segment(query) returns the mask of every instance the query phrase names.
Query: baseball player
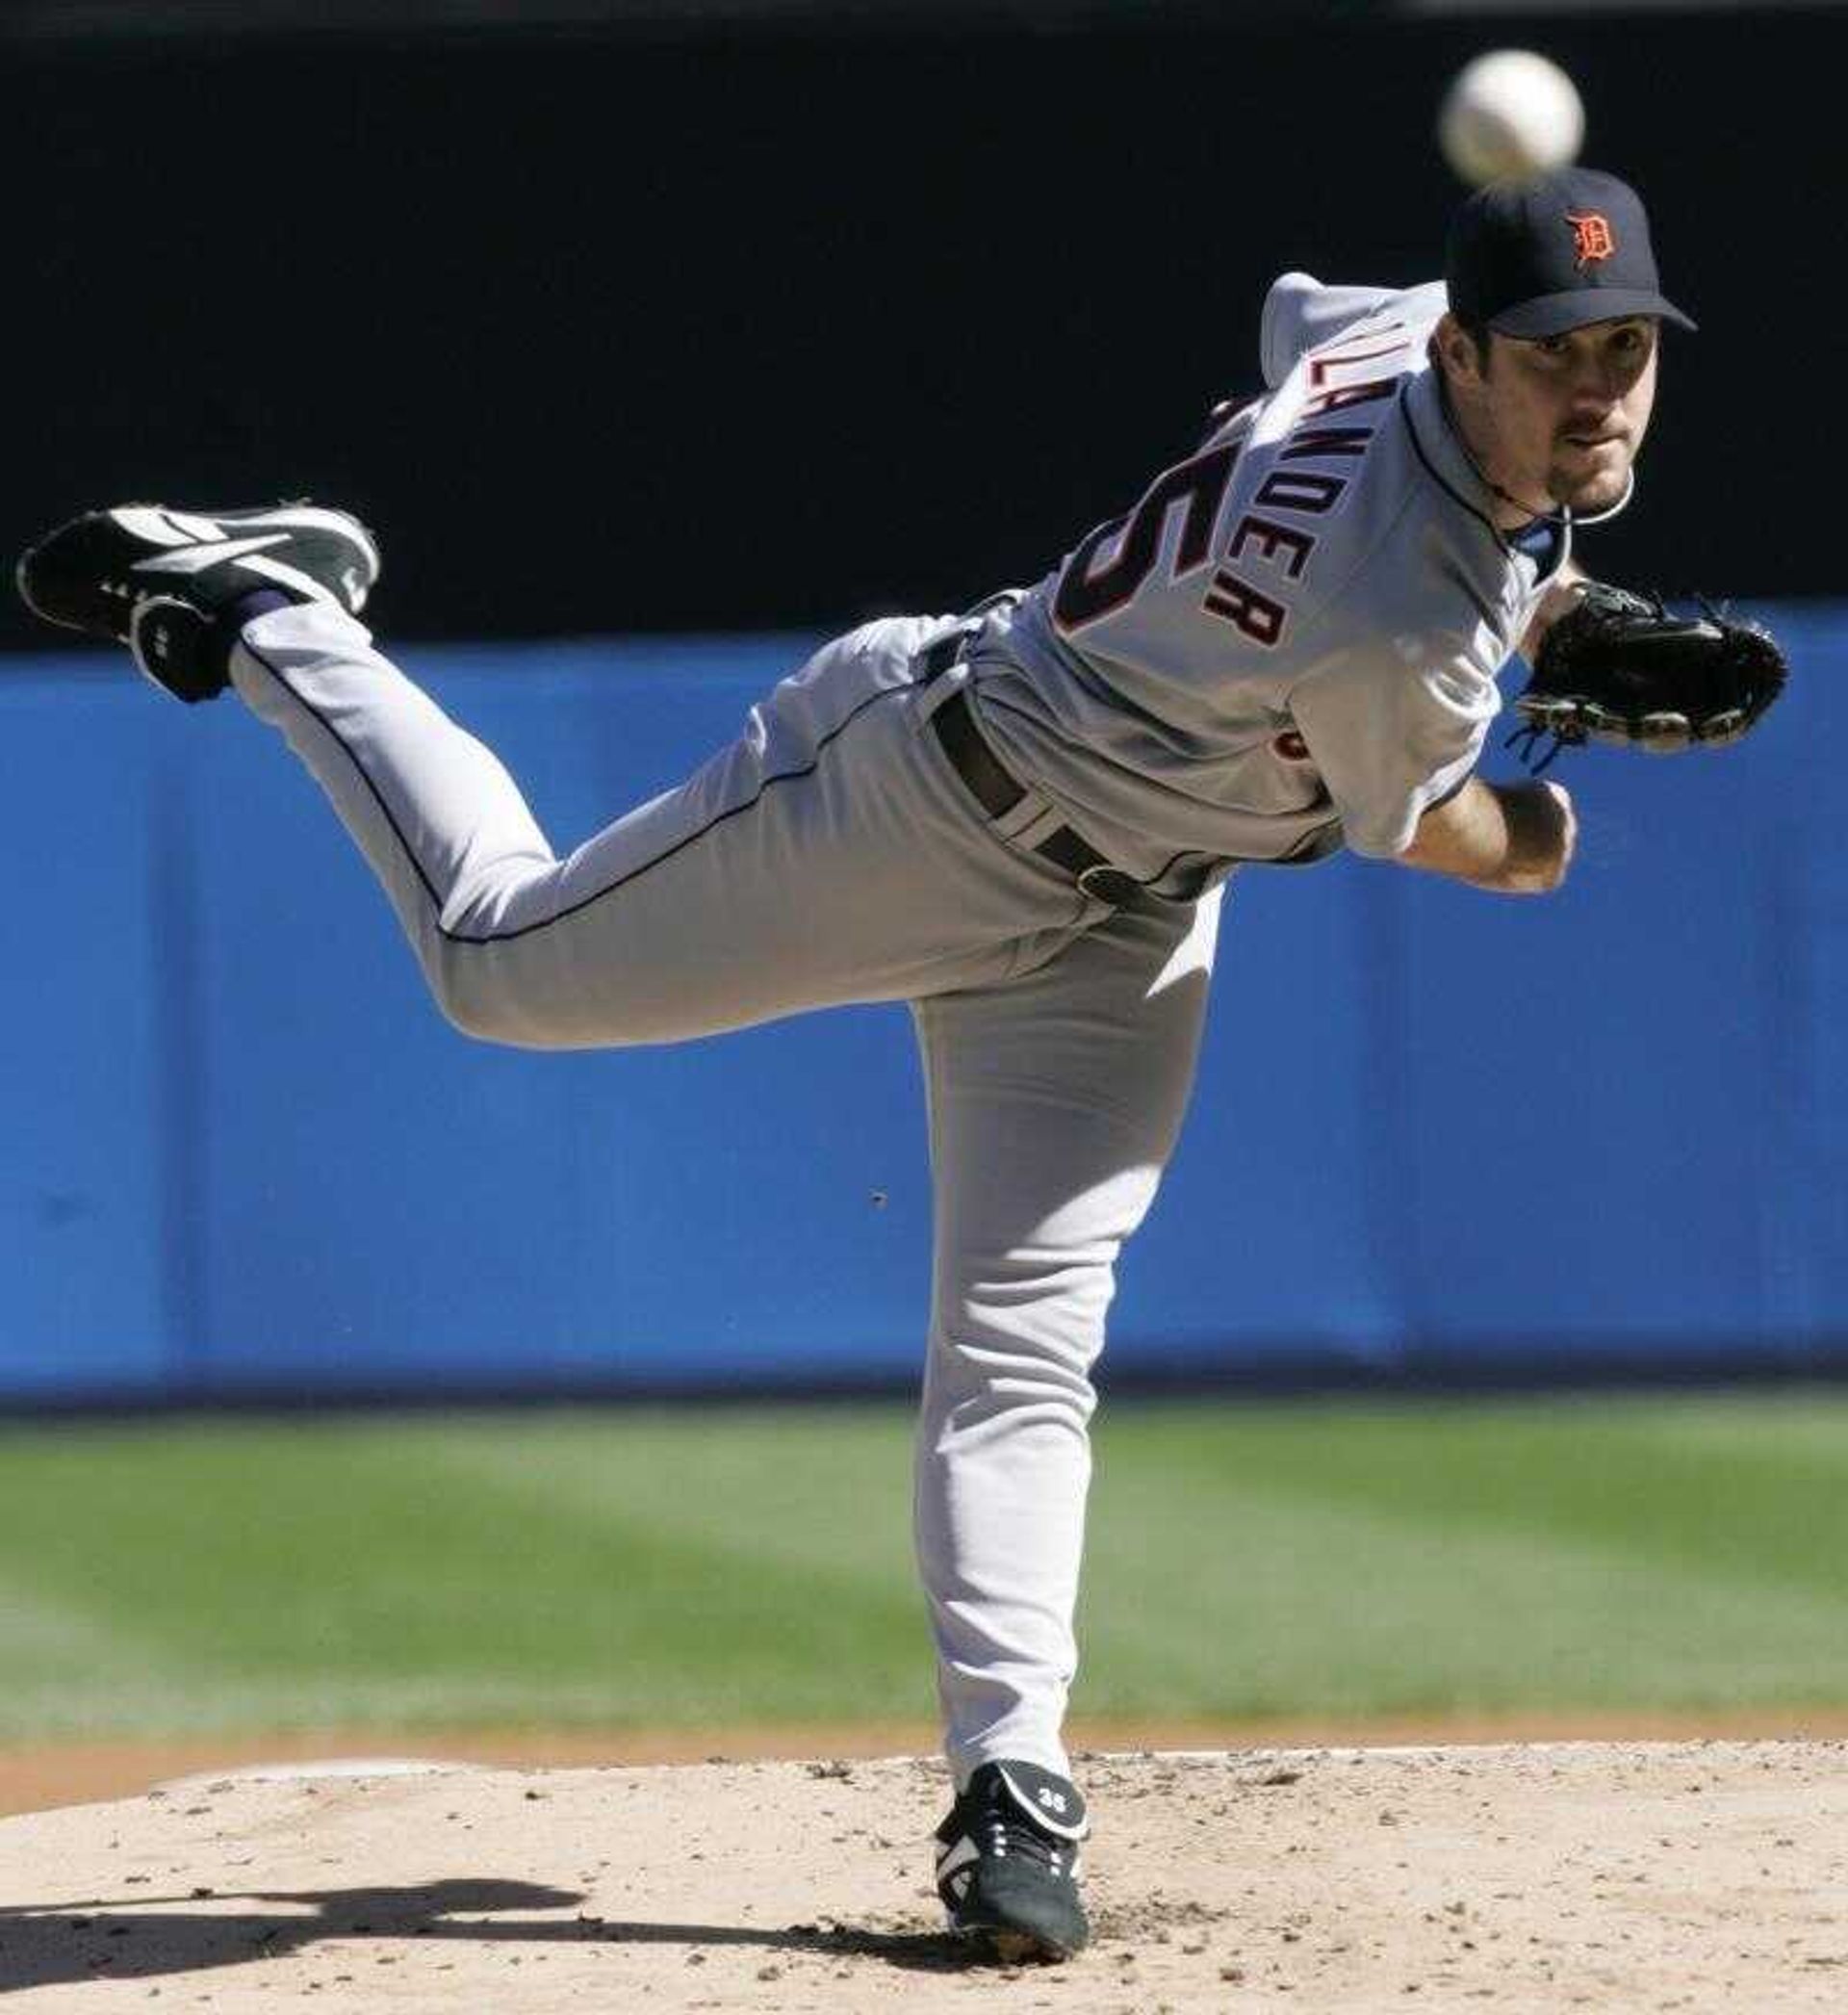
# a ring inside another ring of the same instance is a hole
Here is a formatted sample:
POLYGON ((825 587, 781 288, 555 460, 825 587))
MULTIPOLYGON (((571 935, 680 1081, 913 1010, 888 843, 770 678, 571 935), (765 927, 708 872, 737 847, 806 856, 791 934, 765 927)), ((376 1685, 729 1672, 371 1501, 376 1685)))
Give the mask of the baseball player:
POLYGON ((188 702, 233 690, 310 769, 382 883, 441 1010, 461 1029, 490 1041, 555 1049, 677 1041, 837 1002, 910 1002, 926 1067, 936 1215, 934 1290, 916 1460, 916 1549, 934 1632, 956 1802, 937 1834, 938 1887, 953 1925, 1011 1955, 1067 1956, 1087 1941, 1077 1856, 1090 1823, 1064 1747, 1097 1359, 1119 1251, 1148 1211, 1189 1098, 1224 884, 1236 867, 1308 865, 1343 849, 1511 894, 1555 889, 1576 841, 1568 793, 1551 783, 1492 784, 1476 776, 1505 660, 1568 604, 1573 523, 1622 506, 1652 409, 1660 324, 1687 320, 1660 295, 1643 205, 1614 177, 1577 170, 1472 196, 1451 228, 1447 283, 1399 292, 1279 278, 1262 311, 1262 391, 1218 409, 1208 437, 1032 587, 999 593, 964 616, 881 619, 830 642, 752 710, 739 736, 683 783, 558 856, 501 764, 381 656, 357 619, 380 570, 372 537, 346 513, 301 505, 219 513, 134 504, 76 519, 21 560, 23 596, 48 620, 126 642, 148 678, 188 702))

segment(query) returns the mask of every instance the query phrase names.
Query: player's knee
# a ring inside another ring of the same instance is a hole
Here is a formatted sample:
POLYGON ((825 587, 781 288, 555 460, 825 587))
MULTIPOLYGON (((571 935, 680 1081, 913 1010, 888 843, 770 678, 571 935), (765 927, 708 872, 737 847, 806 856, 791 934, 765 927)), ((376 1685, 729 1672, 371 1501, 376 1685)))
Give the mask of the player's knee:
POLYGON ((451 1027, 472 1039, 493 1045, 527 1048, 569 1046, 569 1042, 538 998, 511 982, 507 973, 492 970, 492 963, 462 955, 462 948, 447 943, 427 965, 427 975, 434 1003, 451 1027))
POLYGON ((652 1023, 646 1013, 608 988, 585 988, 571 974, 530 958, 501 956, 497 949, 447 942, 435 945, 424 964, 432 998, 447 1021, 463 1035, 483 1043, 530 1050, 570 1050, 637 1046, 672 1038, 652 1023))
POLYGON ((432 986, 432 997, 447 1022, 456 1031, 477 1042, 509 1046, 534 1046, 517 1029, 514 1019, 500 1006, 469 989, 445 984, 432 986))
POLYGON ((1108 1268, 1065 1267, 1042 1279, 1040 1292, 998 1297, 973 1293, 941 1302, 935 1342, 955 1382, 972 1396, 980 1391, 998 1399, 1030 1391, 1044 1397, 1059 1397, 1089 1408, 1093 1396, 1088 1375, 1103 1346, 1112 1281, 1108 1268))

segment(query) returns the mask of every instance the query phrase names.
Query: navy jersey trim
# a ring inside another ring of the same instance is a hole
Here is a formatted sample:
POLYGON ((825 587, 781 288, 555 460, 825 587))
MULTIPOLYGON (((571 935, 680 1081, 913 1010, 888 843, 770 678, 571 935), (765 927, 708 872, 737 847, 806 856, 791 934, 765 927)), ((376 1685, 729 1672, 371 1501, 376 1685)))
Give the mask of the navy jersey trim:
POLYGON ((1456 504, 1482 524, 1499 545, 1506 551, 1509 547, 1509 541, 1489 516, 1469 499, 1456 490, 1436 466, 1423 444, 1410 410, 1408 397, 1409 379, 1400 388, 1398 403, 1416 454, 1428 475, 1456 504))

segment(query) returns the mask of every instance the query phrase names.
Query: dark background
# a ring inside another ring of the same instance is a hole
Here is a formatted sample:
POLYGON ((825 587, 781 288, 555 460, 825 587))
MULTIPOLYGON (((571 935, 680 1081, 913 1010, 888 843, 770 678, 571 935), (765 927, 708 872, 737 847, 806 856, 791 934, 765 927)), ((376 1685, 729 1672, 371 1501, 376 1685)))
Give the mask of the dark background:
MULTIPOLYGON (((1567 65, 1588 99, 1587 160, 1630 174, 1650 197, 1668 290, 1704 323, 1700 337, 1670 341, 1657 420, 1632 512, 1584 545, 1594 570, 1646 585, 1754 596, 1837 589, 1833 383, 1847 18, 1832 13, 1420 20, 1158 11, 1112 19, 1083 9, 1052 27, 1011 14, 690 22, 122 37, 20 34, 4 47, 0 154, 11 200, 9 461, 0 530, 7 551, 75 509, 139 496, 211 505, 301 493, 357 507, 381 531, 389 565, 377 620, 393 635, 536 635, 616 630, 843 625, 876 609, 953 607, 1040 571, 1193 439, 1211 400, 1255 382, 1256 312, 1269 279, 1291 265, 1328 278, 1406 282, 1434 275, 1455 188, 1431 141, 1436 102, 1454 68, 1484 46, 1538 46, 1567 65)), ((0 644, 38 642, 8 602, 0 644)))

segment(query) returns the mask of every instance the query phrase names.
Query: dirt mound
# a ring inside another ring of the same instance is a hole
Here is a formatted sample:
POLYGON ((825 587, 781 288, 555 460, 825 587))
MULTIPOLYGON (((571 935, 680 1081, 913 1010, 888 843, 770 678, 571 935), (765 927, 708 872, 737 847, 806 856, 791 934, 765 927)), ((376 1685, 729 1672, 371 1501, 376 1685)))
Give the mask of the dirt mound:
POLYGON ((1513 2008, 1835 2008, 1848 1996, 1848 1744, 1789 1742, 1270 1751, 1087 1758, 1081 1770, 1099 1821, 1088 1885, 1098 1930, 1092 1950, 1061 1969, 979 1966, 940 1932, 922 1840, 947 1796, 939 1765, 899 1761, 217 1780, 120 1801, 0 1821, 0 1990, 70 2012, 146 1999, 237 2010, 476 2007, 522 2015, 597 2008, 814 2010, 971 2008, 1144 2011, 1295 2006, 1318 2012, 1468 2002, 1513 2008))

